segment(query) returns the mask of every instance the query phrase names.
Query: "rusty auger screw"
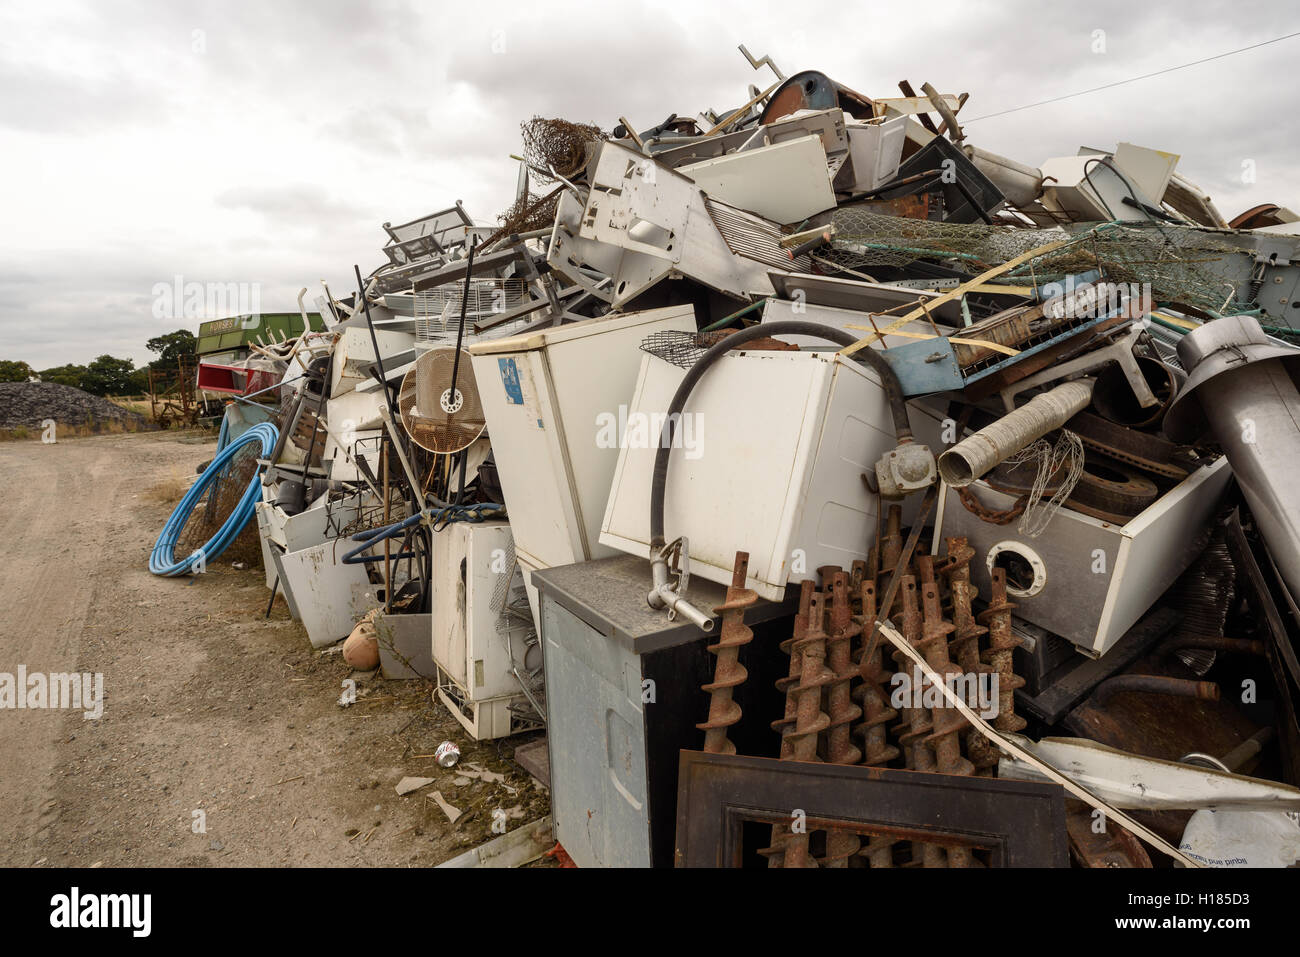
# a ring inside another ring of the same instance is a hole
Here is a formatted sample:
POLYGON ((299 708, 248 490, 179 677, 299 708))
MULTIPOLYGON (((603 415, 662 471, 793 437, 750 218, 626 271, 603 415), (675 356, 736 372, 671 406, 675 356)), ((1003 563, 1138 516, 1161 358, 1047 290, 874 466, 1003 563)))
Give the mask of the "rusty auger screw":
MULTIPOLYGON (((797 696, 794 690, 798 684, 802 668, 802 656, 793 649, 807 634, 812 598, 815 588, 813 581, 806 580, 801 583, 798 610, 794 618, 792 637, 782 642, 779 647, 790 656, 788 676, 776 682, 776 689, 786 695, 784 717, 772 723, 771 728, 782 735, 780 745, 779 756, 781 760, 792 760, 794 754, 792 733, 795 729, 797 708, 797 696)), ((760 854, 768 858, 768 866, 772 868, 783 866, 785 846, 791 835, 789 827, 783 824, 773 824, 770 846, 760 850, 760 854)))
MULTIPOLYGON (((901 710, 903 716, 902 733, 899 740, 903 748, 906 767, 911 770, 936 771, 934 752, 926 742, 933 729, 930 712, 923 707, 904 706, 901 710)), ((902 636, 916 649, 922 644, 922 621, 917 597, 915 576, 908 575, 900 579, 900 589, 902 636)), ((927 868, 947 867, 948 858, 943 849, 938 845, 913 842, 911 866, 921 866, 927 868)), ((914 676, 917 672, 912 659, 896 648, 893 654, 896 663, 914 676)))
MULTIPOLYGON (((934 756, 932 750, 921 742, 933 731, 929 712, 925 709, 905 705, 901 709, 902 721, 898 727, 900 743, 903 749, 906 768, 910 770, 934 771, 934 756)), ((910 575, 901 577, 899 594, 902 605, 902 636, 914 647, 918 647, 922 637, 922 626, 916 591, 916 577, 910 575)), ((900 650, 895 649, 892 655, 896 664, 910 674, 915 674, 915 668, 911 659, 900 650)))
POLYGON ((853 635, 859 630, 853 621, 848 593, 848 577, 843 571, 837 571, 832 574, 829 586, 831 597, 831 629, 827 644, 827 663, 836 680, 827 689, 826 700, 829 719, 827 742, 827 762, 834 764, 858 764, 862 756, 851 740, 851 723, 862 717, 862 709, 852 703, 850 681, 858 676, 859 670, 851 663, 850 648, 853 635))
POLYGON ((737 552, 731 581, 724 603, 713 609, 723 617, 718 641, 708 646, 708 651, 717 656, 713 682, 703 685, 703 690, 711 694, 708 719, 696 727, 706 731, 703 750, 707 753, 736 754, 736 747, 727 736, 726 729, 740 720, 741 708, 733 699, 733 690, 747 679, 747 670, 738 660, 739 649, 753 640, 753 631, 744 624, 745 610, 757 602, 759 596, 755 592, 744 587, 747 576, 748 552, 737 552))
MULTIPOLYGON (((948 705, 946 699, 938 700, 932 711, 933 730, 927 741, 934 749, 937 770, 941 773, 959 775, 973 775, 973 765, 961 755, 960 745, 957 735, 968 723, 961 713, 948 705)), ((948 655, 947 636, 955 627, 943 618, 936 584, 927 582, 923 587, 923 640, 915 646, 924 656, 931 669, 944 679, 957 672, 948 655)))
MULTIPOLYGON (((827 763, 853 765, 860 761, 862 754, 852 742, 851 726, 862 714, 862 710, 852 702, 850 683, 858 674, 858 669, 851 661, 851 639, 860 630, 853 620, 848 591, 848 574, 836 568, 831 574, 829 582, 822 578, 831 595, 831 630, 827 645, 827 662, 835 680, 827 687, 826 698, 829 721, 827 737, 827 763)), ((830 829, 827 833, 825 866, 829 868, 843 868, 848 866, 848 859, 858 852, 862 842, 856 834, 840 829, 830 829)))
MULTIPOLYGON (((880 543, 880 563, 877 570, 878 578, 877 585, 883 588, 900 561, 903 544, 901 529, 902 509, 900 505, 890 505, 887 512, 886 526, 883 539, 880 543)), ((892 607, 880 611, 882 617, 889 618, 899 613, 902 590, 896 592, 892 607)))
MULTIPOLYGON (((887 742, 886 724, 898 716, 898 712, 889 706, 887 691, 893 675, 883 669, 883 648, 878 644, 870 659, 860 660, 859 672, 864 682, 854 690, 854 695, 861 704, 866 719, 853 730, 863 738, 864 755, 862 763, 869 766, 883 765, 898 757, 899 750, 887 742)), ((877 618, 875 585, 869 580, 863 580, 860 585, 864 636, 869 636, 877 618)))
MULTIPOLYGON (((977 554, 965 537, 950 537, 946 539, 947 555, 942 566, 948 577, 952 606, 952 619, 955 629, 950 642, 950 652, 961 669, 969 676, 974 677, 991 673, 993 669, 981 661, 979 641, 989 630, 976 622, 971 606, 978 593, 970 578, 969 561, 977 554)), ((966 752, 978 772, 989 773, 999 760, 999 751, 981 734, 972 727, 966 734, 966 752)))
MULTIPOLYGON (((946 698, 940 698, 932 710, 933 732, 924 742, 933 747, 937 771, 941 773, 970 776, 974 774, 974 765, 961 754, 959 732, 969 724, 957 709, 949 706, 946 698)), ((948 656, 948 636, 955 627, 943 618, 937 583, 928 582, 923 585, 923 641, 916 647, 925 657, 930 668, 942 679, 958 672, 948 656)), ((969 848, 961 847, 948 847, 947 852, 948 867, 977 867, 969 848)))
MULTIPOLYGON (((792 645, 792 652, 802 656, 801 669, 798 684, 789 690, 796 695, 796 723, 792 732, 788 732, 793 740, 792 760, 818 762, 817 748, 819 735, 829 727, 829 716, 821 710, 823 689, 835 681, 835 676, 825 664, 826 648, 826 634, 824 628, 824 596, 814 592, 811 600, 807 635, 792 645)), ((802 868, 818 866, 809 853, 809 832, 791 833, 785 847, 783 866, 789 868, 802 868)))
POLYGON ((779 647, 789 655, 790 661, 787 677, 776 682, 776 689, 786 695, 784 716, 771 724, 772 729, 782 735, 779 754, 781 760, 793 759, 793 740, 789 733, 793 731, 796 721, 797 697, 792 689, 798 685, 802 664, 802 656, 794 652, 794 645, 807 635, 811 601, 816 586, 812 581, 806 580, 801 583, 798 609, 793 622, 792 637, 782 642, 779 647))
POLYGON ((1011 626, 1011 611, 1016 605, 1007 601, 1006 574, 1004 568, 996 567, 992 571, 992 582, 990 602, 986 610, 980 614, 979 620, 989 628, 990 648, 983 653, 984 659, 998 677, 998 712, 992 723, 997 730, 1007 732, 1019 732, 1028 723, 1014 712, 1014 691, 1025 684, 1025 680, 1014 672, 1013 653, 1022 641, 1013 634, 1011 626))

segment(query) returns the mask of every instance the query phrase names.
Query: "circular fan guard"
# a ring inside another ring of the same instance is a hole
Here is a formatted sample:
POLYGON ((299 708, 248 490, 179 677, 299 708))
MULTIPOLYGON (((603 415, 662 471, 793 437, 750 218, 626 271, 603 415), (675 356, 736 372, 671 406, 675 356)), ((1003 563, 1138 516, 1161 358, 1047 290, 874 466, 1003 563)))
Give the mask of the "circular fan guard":
POLYGON ((462 349, 454 394, 451 388, 451 379, 457 351, 454 346, 430 349, 418 358, 414 367, 404 375, 398 399, 399 412, 402 425, 415 443, 428 451, 445 454, 459 451, 469 446, 483 433, 486 424, 472 369, 470 356, 462 349))

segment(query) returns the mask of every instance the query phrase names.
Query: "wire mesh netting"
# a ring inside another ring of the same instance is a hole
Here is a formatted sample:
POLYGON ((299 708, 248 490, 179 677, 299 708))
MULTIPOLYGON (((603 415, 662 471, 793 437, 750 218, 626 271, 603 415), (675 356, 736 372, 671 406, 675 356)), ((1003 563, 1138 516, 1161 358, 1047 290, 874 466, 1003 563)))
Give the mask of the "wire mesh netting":
POLYGON ((557 176, 571 178, 585 167, 599 143, 609 140, 609 134, 594 125, 574 123, 563 119, 535 117, 521 124, 524 158, 534 175, 542 182, 554 182, 557 176))
POLYGON ((189 555, 206 544, 221 528, 235 509, 258 470, 257 459, 261 449, 259 443, 248 443, 239 448, 230 461, 221 468, 215 480, 190 513, 177 535, 173 553, 178 556, 189 555))
POLYGON ((1216 314, 1231 306, 1248 265, 1241 249, 1197 228, 1147 223, 1102 223, 1081 231, 1057 227, 1022 229, 983 224, 960 224, 886 216, 860 207, 844 207, 831 216, 836 235, 822 257, 833 264, 866 271, 874 267, 900 267, 921 259, 945 263, 978 274, 1049 244, 1064 243, 1031 258, 991 280, 996 283, 1020 284, 1059 281, 1066 275, 1098 269, 1107 282, 1149 284, 1154 298, 1216 314))
POLYGON ((695 333, 672 330, 665 330, 652 333, 640 342, 640 349, 681 368, 690 369, 707 350, 727 336, 732 330, 720 330, 704 333, 695 333))
POLYGON ((531 193, 518 199, 497 218, 501 227, 497 235, 508 235, 514 233, 523 233, 545 228, 553 224, 558 206, 560 192, 565 187, 559 187, 542 196, 531 193))

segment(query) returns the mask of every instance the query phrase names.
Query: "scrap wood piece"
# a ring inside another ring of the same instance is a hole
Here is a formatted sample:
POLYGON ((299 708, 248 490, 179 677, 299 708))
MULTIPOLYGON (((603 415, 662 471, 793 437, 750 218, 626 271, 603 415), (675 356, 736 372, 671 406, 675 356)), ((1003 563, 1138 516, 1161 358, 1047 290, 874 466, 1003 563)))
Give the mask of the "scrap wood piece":
POLYGON ((433 783, 434 778, 405 776, 397 784, 395 789, 398 795, 404 795, 413 792, 433 783))
POLYGON ((450 824, 455 824, 464 812, 448 803, 443 797, 439 791, 436 790, 425 797, 434 801, 448 818, 450 824))
POLYGON ((511 868, 523 866, 542 857, 554 841, 549 815, 513 830, 436 866, 442 868, 511 868))
POLYGON ((932 668, 924 657, 891 625, 882 621, 877 624, 878 631, 911 661, 940 692, 951 706, 957 709, 977 731, 1005 752, 1027 763, 1069 792, 1106 816, 1136 834, 1163 853, 1188 867, 1202 867, 1202 864, 1184 854, 1156 834, 1121 811, 1097 797, 1049 764, 1002 735, 965 703, 952 687, 932 668))
POLYGON ((926 315, 928 311, 947 302, 955 300, 963 296, 973 288, 1024 263, 1069 244, 1076 240, 1058 240, 1032 249, 984 272, 970 280, 926 302, 900 318, 889 326, 839 350, 839 355, 848 356, 868 346, 877 339, 896 332, 907 324, 926 315))
POLYGON ((785 81, 779 80, 768 88, 754 97, 704 134, 706 138, 722 131, 750 110, 753 106, 773 93, 785 81))

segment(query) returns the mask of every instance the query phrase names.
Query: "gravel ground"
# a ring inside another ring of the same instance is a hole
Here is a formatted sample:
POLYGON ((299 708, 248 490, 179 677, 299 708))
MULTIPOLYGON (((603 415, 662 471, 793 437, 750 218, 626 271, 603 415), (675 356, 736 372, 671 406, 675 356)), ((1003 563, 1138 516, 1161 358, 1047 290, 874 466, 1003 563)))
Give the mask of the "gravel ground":
POLYGON ((23 866, 428 866, 490 839, 494 809, 511 812, 510 829, 548 814, 548 794, 509 758, 528 735, 479 744, 471 741, 422 681, 391 681, 350 671, 336 651, 313 652, 303 630, 278 599, 269 622, 262 619, 268 595, 260 567, 239 570, 219 559, 195 579, 162 579, 147 573, 147 553, 174 503, 175 492, 214 451, 214 440, 171 432, 100 436, 45 445, 38 440, 0 443, 0 473, 8 479, 0 507, 0 537, 7 545, 0 567, 1 672, 99 672, 104 676, 104 712, 98 721, 68 710, 0 710, 0 865, 23 866), (437 766, 432 752, 446 738, 459 744, 463 769, 471 761, 505 775, 504 784, 470 780, 437 766), (406 775, 435 778, 435 783, 406 797, 395 794, 394 785, 406 775), (464 814, 453 826, 430 797, 435 789, 464 814), (346 678, 357 680, 359 701, 346 709, 336 703, 346 678))

